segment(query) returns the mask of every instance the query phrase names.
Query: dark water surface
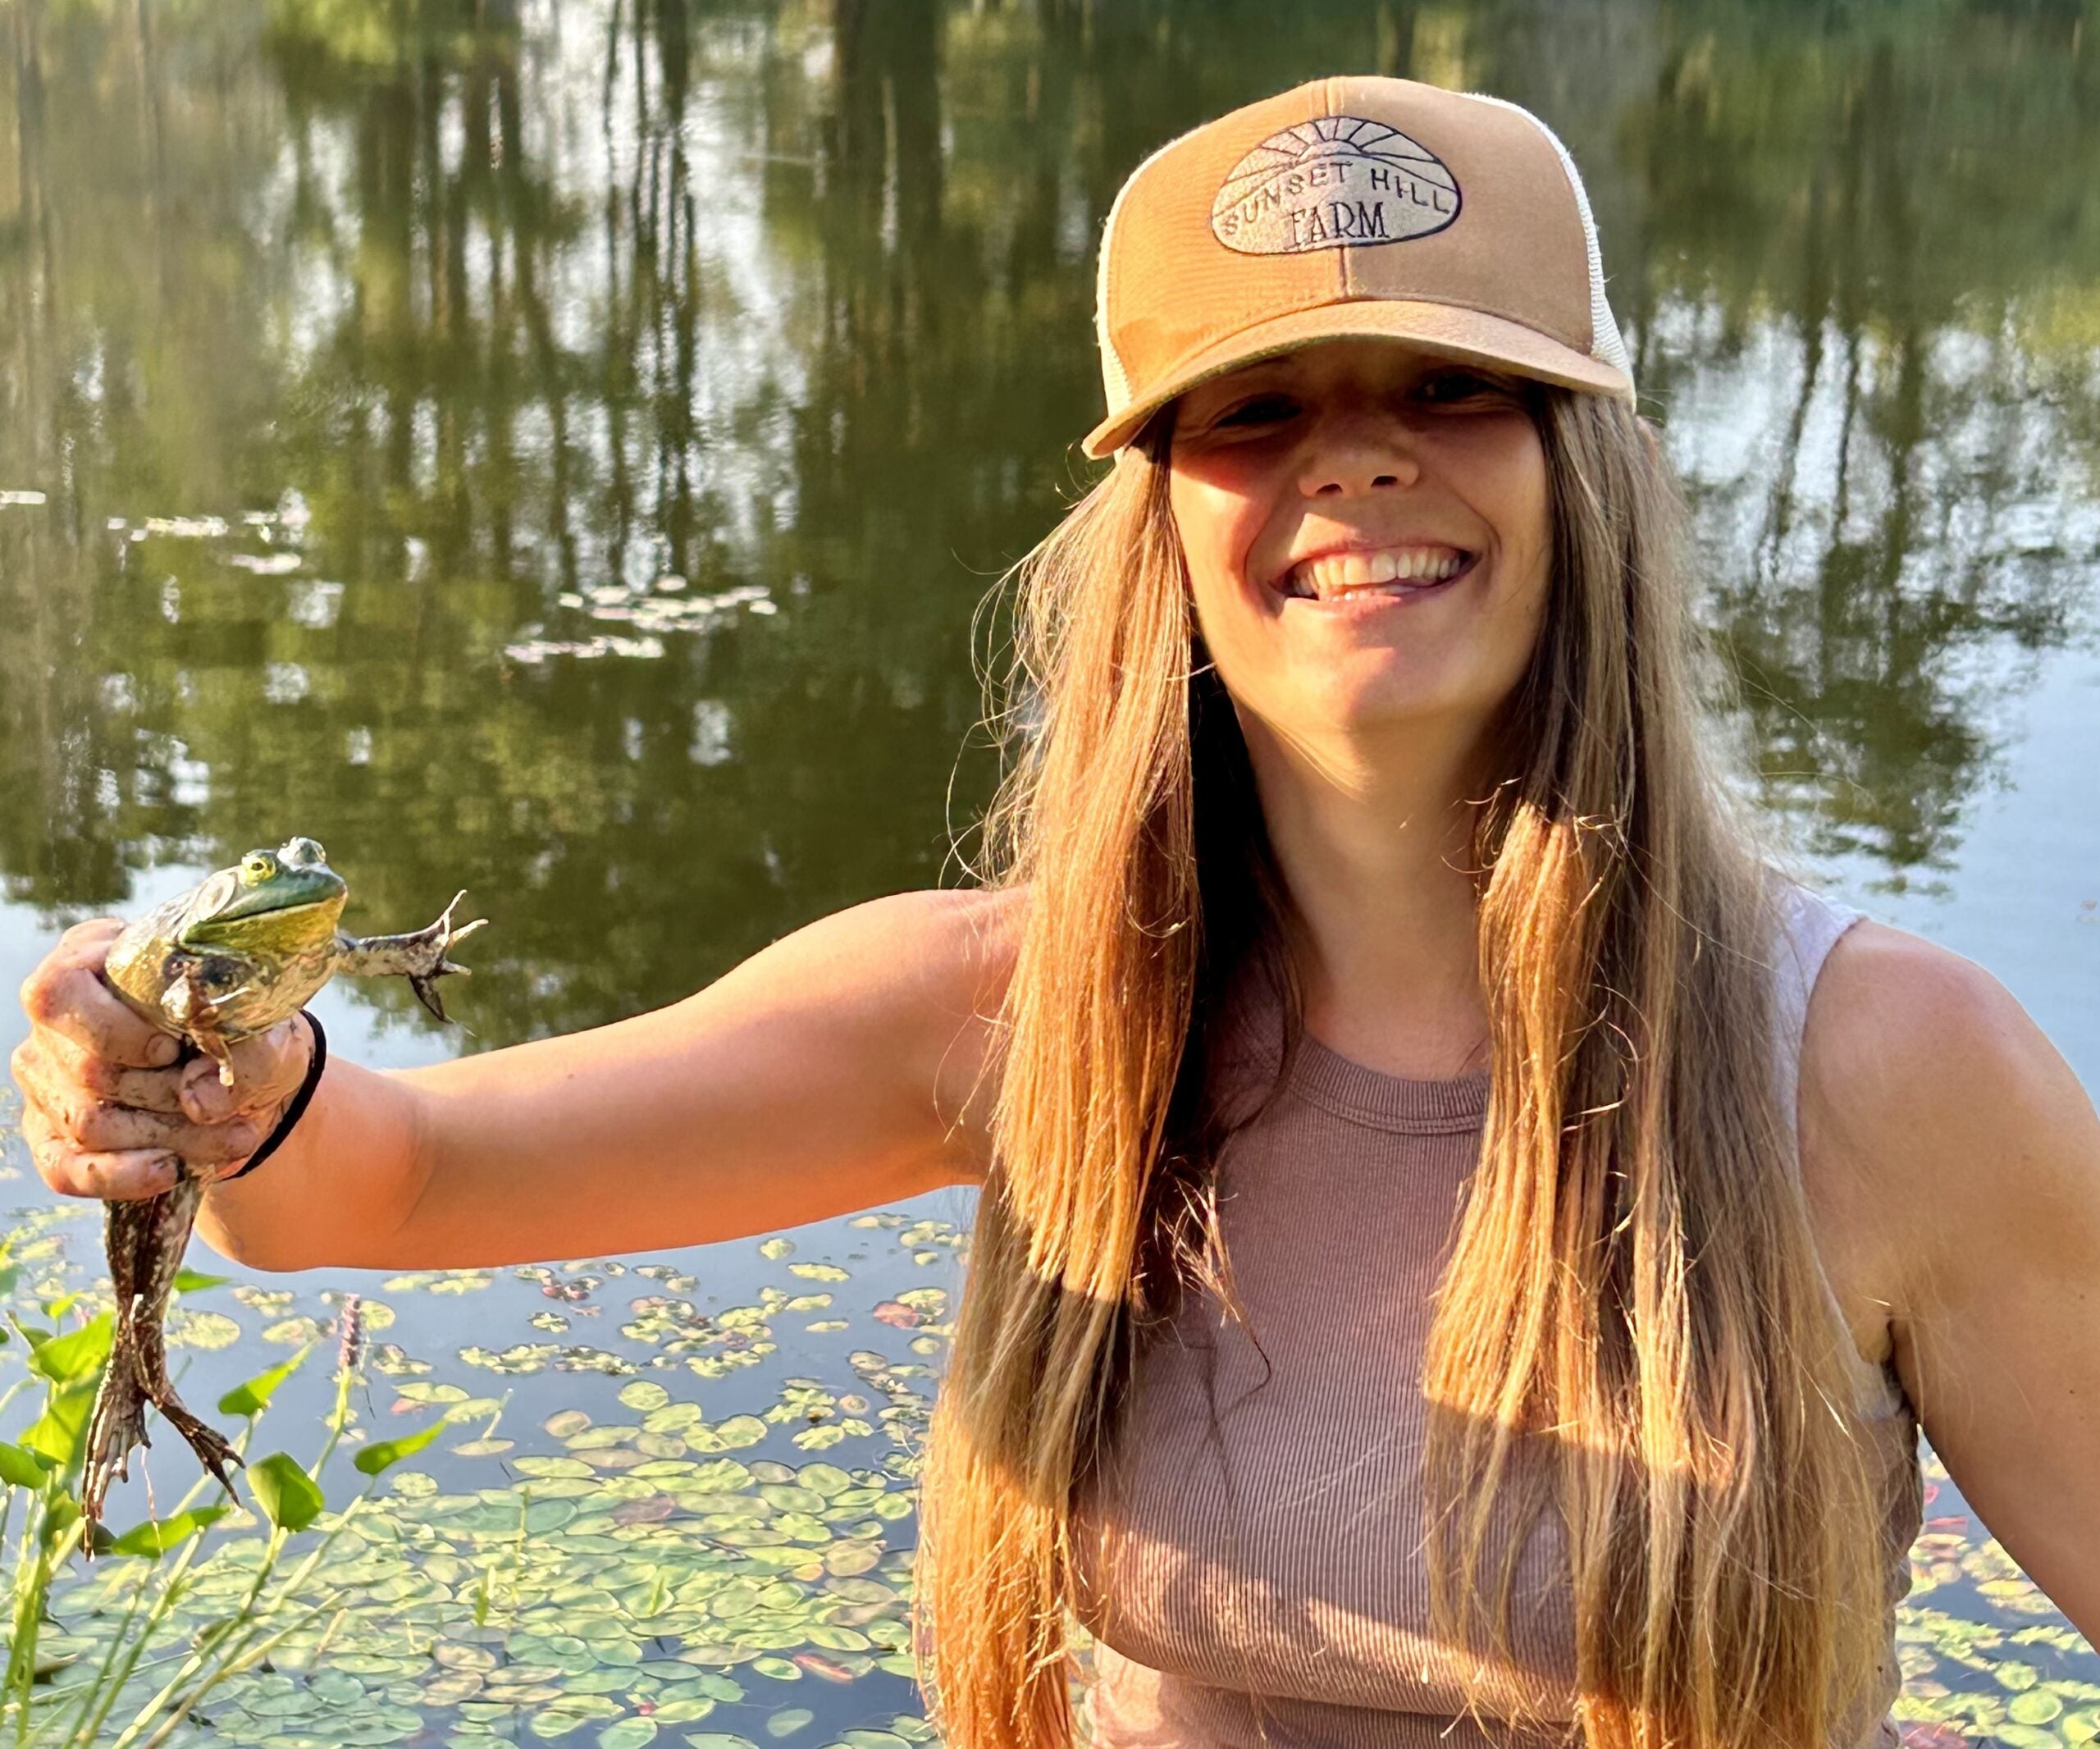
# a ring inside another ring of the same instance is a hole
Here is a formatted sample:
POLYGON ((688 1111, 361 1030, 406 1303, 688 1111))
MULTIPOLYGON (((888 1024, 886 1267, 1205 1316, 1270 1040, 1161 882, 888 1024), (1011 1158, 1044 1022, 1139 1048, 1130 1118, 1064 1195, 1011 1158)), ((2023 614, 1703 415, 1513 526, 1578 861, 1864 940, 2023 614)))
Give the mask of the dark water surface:
MULTIPOLYGON (((2100 52, 2076 0, 1292 6, 1212 0, 1073 3, 150 4, 13 1, 0 30, 0 975, 10 990, 65 920, 144 906, 259 841, 315 835, 353 884, 352 929, 413 928, 461 885, 493 919, 453 1000, 472 1039, 432 1028, 398 989, 331 990, 322 1005, 341 1051, 395 1065, 596 1024, 682 996, 790 928, 863 897, 956 879, 949 846, 989 791, 972 616, 995 575, 1044 532, 1089 473, 1071 445, 1098 414, 1091 252, 1120 179, 1153 146, 1216 112, 1320 72, 1373 68, 1507 95, 1541 112, 1583 165, 1638 382, 1693 491, 1706 556, 1703 609, 1746 674, 1764 799, 1854 903, 1984 963, 2099 1087, 2100 404, 2100 52)), ((478 1279, 328 1272, 194 1295, 184 1394, 194 1407, 281 1357, 352 1289, 395 1314, 359 1401, 377 1438, 427 1418, 432 1384, 463 1391, 462 1443, 383 1491, 357 1645, 324 1689, 293 1664, 228 1690, 192 1742, 680 1741, 687 1731, 899 1743, 918 1707, 887 1635, 908 1586, 910 1456, 944 1336, 951 1290, 961 1194, 797 1234, 792 1259, 737 1244, 478 1279), (477 1628, 454 1632, 474 1563, 514 1532, 521 1460, 554 1466, 533 1544, 555 1565, 477 1628), (739 1546, 691 1472, 718 1450, 760 1470, 709 1482, 788 1537, 739 1546), (653 1722, 713 1667, 742 1685, 701 1724, 653 1722), (777 1409, 753 1445, 692 1438, 687 1400, 714 1430, 777 1409), (623 1605, 550 1650, 554 1619, 616 1594, 623 1605), (815 1555, 776 1560, 747 1596, 742 1567, 801 1534, 815 1555), (625 1596, 664 1571, 682 1601, 625 1596), (513 1391, 495 1436, 477 1405, 513 1391)), ((2100 1665, 1939 1482, 1905 1629, 1918 1739, 2079 1743, 2100 1733, 2100 1665)), ((102 1275, 94 1209, 58 1209, 15 1153, 19 1300, 102 1275)), ((255 1449, 317 1447, 325 1355, 289 1387, 255 1449)), ((189 1482, 180 1446, 154 1453, 160 1510, 189 1482)))

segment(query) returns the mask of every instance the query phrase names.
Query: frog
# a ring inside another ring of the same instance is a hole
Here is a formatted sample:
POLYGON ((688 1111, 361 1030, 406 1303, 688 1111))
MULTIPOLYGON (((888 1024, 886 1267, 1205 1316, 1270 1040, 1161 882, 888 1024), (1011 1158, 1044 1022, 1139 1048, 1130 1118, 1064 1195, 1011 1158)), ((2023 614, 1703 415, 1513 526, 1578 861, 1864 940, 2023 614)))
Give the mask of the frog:
MULTIPOLYGON (((469 970, 450 961, 448 950, 487 920, 453 924, 463 889, 427 927, 411 934, 354 938, 338 927, 349 889, 314 838, 293 836, 275 849, 258 848, 127 925, 112 943, 103 967, 106 980, 130 1007, 216 1063, 221 1084, 233 1085, 232 1047, 294 1016, 334 975, 400 975, 436 1019, 449 1021, 436 980, 469 970)), ((149 1401, 183 1436, 208 1471, 231 1494, 231 1469, 243 1460, 225 1438, 181 1404, 167 1377, 163 1327, 167 1308, 207 1183, 179 1159, 175 1185, 151 1198, 105 1203, 105 1244, 116 1305, 110 1357, 89 1418, 81 1488, 84 1559, 93 1559, 108 1484, 127 1477, 130 1451, 149 1445, 144 1413, 149 1401)))

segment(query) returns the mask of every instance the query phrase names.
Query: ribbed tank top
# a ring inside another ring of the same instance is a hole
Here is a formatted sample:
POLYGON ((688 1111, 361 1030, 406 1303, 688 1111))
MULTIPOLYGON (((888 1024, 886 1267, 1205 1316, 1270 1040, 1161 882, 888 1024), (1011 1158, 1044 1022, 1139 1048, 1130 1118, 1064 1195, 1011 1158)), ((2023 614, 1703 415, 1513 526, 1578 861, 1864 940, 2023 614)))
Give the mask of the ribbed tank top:
MULTIPOLYGON (((1431 1293, 1449 1256, 1453 1219, 1478 1155, 1491 1080, 1486 1069, 1448 1080, 1402 1080, 1354 1063, 1307 1036, 1269 1108, 1230 1139, 1219 1158, 1218 1216, 1234 1282, 1261 1350, 1208 1293, 1194 1290, 1134 1360, 1124 1413, 1100 1468, 1073 1503, 1081 1619, 1096 1638, 1089 1706, 1097 1749, 1433 1749, 1492 1742, 1532 1745, 1575 1741, 1572 1579, 1558 1505, 1537 1515, 1520 1554, 1510 1605, 1515 1661, 1482 1668, 1480 1710, 1491 1724, 1513 1716, 1517 1701, 1565 1728, 1554 1735, 1486 1734, 1466 1716, 1459 1655, 1431 1635, 1418 1469, 1428 1407, 1419 1386, 1431 1293)), ((1893 1368, 1859 1357, 1827 1275, 1824 1292, 1858 1374, 1857 1420, 1884 1481, 1888 1642, 1861 1719, 1863 1746, 1897 1743, 1888 1707, 1900 1690, 1893 1613, 1911 1585, 1908 1552, 1923 1517, 1916 1419, 1893 1368)), ((1859 912, 1785 881, 1774 1011, 1783 1107, 1793 1132, 1807 996, 1826 954, 1859 912)), ((1541 1459, 1520 1442, 1515 1462, 1541 1459)))

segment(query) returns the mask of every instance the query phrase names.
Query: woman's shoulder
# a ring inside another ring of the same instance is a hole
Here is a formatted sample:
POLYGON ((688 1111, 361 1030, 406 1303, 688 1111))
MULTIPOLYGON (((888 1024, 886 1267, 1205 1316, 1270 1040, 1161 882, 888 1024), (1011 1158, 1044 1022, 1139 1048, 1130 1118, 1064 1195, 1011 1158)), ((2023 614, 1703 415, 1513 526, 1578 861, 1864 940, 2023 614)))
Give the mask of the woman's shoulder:
POLYGON ((1988 969, 1933 941, 1897 927, 1864 917, 1844 929, 1832 946, 1810 991, 1802 1040, 1801 1092, 1802 1115, 1822 1117, 1832 1139, 1842 1139, 1853 1152, 1886 1155, 1887 1121, 1924 1103, 1961 1097, 1989 1072, 1993 1055, 2040 1036, 2016 998, 1988 969))
POLYGON ((930 1078, 934 1104, 966 1163, 979 1179, 989 1157, 990 1120, 995 1098, 998 1029, 1026 912, 1028 888, 1017 887, 913 890, 869 901, 826 920, 841 951, 887 966, 893 1022, 903 1030, 914 1080, 930 1078))
POLYGON ((1025 911, 1028 888, 1016 887, 911 889, 867 901, 833 915, 832 924, 874 935, 971 965, 1010 962, 1025 911))
POLYGON ((1935 1289, 1929 1273, 1946 1249, 1948 1228, 1988 1162, 1977 1155, 1976 1136, 2005 1106, 2007 1086, 2025 1061, 2054 1050, 2003 984, 1984 966, 1925 937, 1867 918, 1845 929, 1831 948, 1810 992, 1801 1045, 1798 1117, 1802 1176, 1819 1249, 1864 1355, 1876 1361, 1890 1352, 1890 1322, 1935 1289))

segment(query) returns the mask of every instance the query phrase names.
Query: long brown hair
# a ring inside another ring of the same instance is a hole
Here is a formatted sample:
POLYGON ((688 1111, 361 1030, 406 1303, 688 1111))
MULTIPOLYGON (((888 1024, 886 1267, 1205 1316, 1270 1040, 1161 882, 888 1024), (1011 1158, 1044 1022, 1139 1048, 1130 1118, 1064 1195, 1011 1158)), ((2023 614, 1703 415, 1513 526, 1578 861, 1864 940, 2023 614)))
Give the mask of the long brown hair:
MULTIPOLYGON (((1491 1017, 1492 1078, 1480 1157, 1436 1297, 1425 1362, 1427 1544, 1435 1630, 1507 1657, 1513 1537, 1490 1608, 1478 1586, 1498 1491, 1536 1513, 1556 1498, 1568 1530, 1577 1654, 1576 1718, 1591 1749, 1717 1749, 1843 1741, 1884 1632, 1876 1490, 1844 1408, 1853 1386, 1822 1288, 1776 1086, 1770 984, 1778 857, 1718 735, 1731 695, 1691 614, 1679 497, 1650 434, 1616 401, 1541 388, 1536 413, 1547 462, 1554 549, 1545 623, 1527 672, 1490 735, 1498 781, 1472 811, 1480 962, 1491 1017), (1542 1441, 1551 1465, 1512 1461, 1542 1441)), ((1226 980, 1256 956, 1274 963, 1283 910, 1235 721, 1202 651, 1167 497, 1165 428, 1132 446, 1018 569, 1012 760, 988 832, 988 879, 1029 890, 998 1046, 994 1163, 979 1206, 952 1359, 937 1404, 923 1490, 914 1637, 935 1720, 957 1749, 1061 1749, 1071 1741, 1072 1498, 1111 1441, 1141 1317, 1190 1279, 1230 1290, 1206 1190, 1223 1132, 1203 1098, 1210 1030, 1226 980)))

